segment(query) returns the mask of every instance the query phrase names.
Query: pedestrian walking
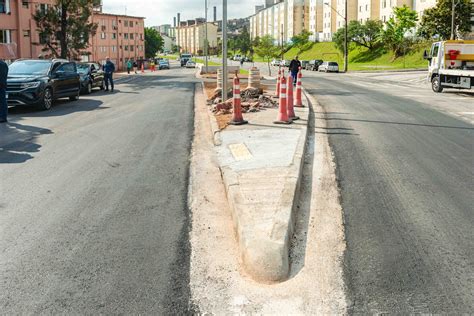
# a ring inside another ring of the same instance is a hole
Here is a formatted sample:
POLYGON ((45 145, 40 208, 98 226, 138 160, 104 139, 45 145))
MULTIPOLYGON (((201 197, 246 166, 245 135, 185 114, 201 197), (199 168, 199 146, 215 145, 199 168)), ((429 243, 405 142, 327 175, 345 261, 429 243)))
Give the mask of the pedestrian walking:
POLYGON ((8 66, 4 61, 0 59, 0 123, 6 123, 7 121, 8 109, 6 93, 7 84, 8 70, 8 66))
POLYGON ((289 70, 293 79, 293 85, 296 86, 297 80, 297 76, 301 66, 301 62, 299 61, 298 56, 294 56, 296 57, 291 61, 289 66, 289 70))
POLYGON ((127 72, 129 75, 131 70, 133 66, 133 65, 132 61, 129 59, 127 62, 127 72))
POLYGON ((114 90, 113 74, 115 71, 115 66, 108 56, 107 58, 106 56, 106 62, 104 66, 103 67, 104 73, 105 87, 106 87, 105 91, 109 91, 109 82, 111 86, 111 92, 115 91, 114 90))
POLYGON ((154 72, 155 70, 155 64, 154 60, 151 60, 150 62, 150 66, 151 72, 154 72))
POLYGON ((133 66, 135 74, 137 74, 137 71, 138 65, 136 61, 134 61, 133 64, 133 66))
POLYGON ((242 68, 244 64, 244 58, 243 56, 240 60, 240 67, 242 68))

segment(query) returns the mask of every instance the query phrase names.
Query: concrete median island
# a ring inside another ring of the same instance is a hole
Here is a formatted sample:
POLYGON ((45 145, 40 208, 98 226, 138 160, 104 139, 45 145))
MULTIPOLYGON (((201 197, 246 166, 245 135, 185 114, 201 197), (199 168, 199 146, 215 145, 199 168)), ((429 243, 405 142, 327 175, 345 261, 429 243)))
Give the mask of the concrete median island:
POLYGON ((244 113, 244 118, 249 121, 249 125, 237 126, 228 126, 220 131, 215 115, 209 111, 218 163, 227 195, 239 248, 240 257, 245 273, 258 282, 269 284, 286 280, 289 276, 290 266, 289 251, 297 206, 296 199, 298 198, 307 133, 309 113, 308 102, 304 97, 304 108, 295 108, 296 115, 301 118, 289 125, 278 125, 272 124, 278 114, 278 108, 272 107, 264 108, 257 112, 244 113))

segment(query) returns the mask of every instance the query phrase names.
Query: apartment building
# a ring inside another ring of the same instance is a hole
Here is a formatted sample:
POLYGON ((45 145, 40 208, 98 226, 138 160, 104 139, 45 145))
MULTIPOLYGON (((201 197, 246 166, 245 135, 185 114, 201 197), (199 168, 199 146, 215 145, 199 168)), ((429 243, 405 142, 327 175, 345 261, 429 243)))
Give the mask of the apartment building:
MULTIPOLYGON (((129 58, 138 59, 143 59, 145 55, 144 28, 144 18, 103 13, 100 4, 93 11, 91 18, 98 26, 96 34, 90 39, 90 47, 86 50, 88 54, 82 56, 82 61, 94 61, 103 62, 108 55, 114 62, 119 70, 123 69, 125 63, 129 58)), ((50 56, 50 52, 43 52, 43 45, 38 45, 41 41, 33 16, 37 10, 44 10, 54 4, 53 0, 0 0, 0 59, 13 60, 19 58, 45 58, 50 56)))
POLYGON ((413 3, 421 2, 421 0, 414 0, 416 1, 410 0, 380 0, 380 14, 379 19, 383 22, 389 21, 388 20, 395 15, 393 15, 393 9, 396 7, 400 7, 404 5, 409 6, 407 7, 413 8, 413 3))
POLYGON ((217 47, 218 31, 218 27, 216 24, 209 22, 206 23, 204 19, 196 19, 194 20, 189 20, 185 22, 181 22, 179 26, 176 30, 177 36, 177 44, 180 48, 181 52, 185 52, 194 54, 199 55, 203 54, 205 47, 205 43, 206 25, 207 23, 207 31, 208 37, 209 49, 213 49, 217 47))
POLYGON ((95 11, 92 17, 93 22, 98 25, 97 32, 91 41, 91 45, 87 51, 91 54, 82 56, 82 61, 96 61, 101 63, 105 62, 106 57, 110 57, 120 71, 125 69, 125 64, 129 59, 136 60, 141 60, 145 58, 144 18, 124 15, 119 15, 104 13, 100 11, 95 11))

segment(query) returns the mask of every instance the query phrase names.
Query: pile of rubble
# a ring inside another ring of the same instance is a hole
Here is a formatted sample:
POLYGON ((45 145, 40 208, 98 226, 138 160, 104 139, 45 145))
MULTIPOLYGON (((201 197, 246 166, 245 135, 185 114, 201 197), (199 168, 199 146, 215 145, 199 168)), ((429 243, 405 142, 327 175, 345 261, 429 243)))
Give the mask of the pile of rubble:
MULTIPOLYGON (((263 94, 263 89, 248 88, 241 92, 241 104, 243 113, 256 112, 260 111, 263 108, 273 108, 278 107, 278 101, 269 96, 263 94)), ((234 99, 230 98, 223 102, 220 97, 220 93, 216 93, 209 99, 209 103, 212 107, 212 111, 215 115, 232 114, 233 112, 233 100, 234 99)))

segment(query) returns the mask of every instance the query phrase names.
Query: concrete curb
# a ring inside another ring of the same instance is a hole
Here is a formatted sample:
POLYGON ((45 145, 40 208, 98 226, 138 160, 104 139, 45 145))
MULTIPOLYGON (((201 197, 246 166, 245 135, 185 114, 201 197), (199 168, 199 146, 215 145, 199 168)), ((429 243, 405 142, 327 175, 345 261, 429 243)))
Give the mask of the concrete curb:
POLYGON ((218 126, 217 120, 215 116, 211 113, 209 106, 207 104, 207 97, 205 93, 204 82, 201 81, 201 90, 203 94, 203 96, 206 100, 206 110, 210 123, 211 130, 213 137, 213 142, 215 146, 220 146, 221 144, 220 132, 221 132, 218 126))
MULTIPOLYGON (((272 168, 269 173, 284 173, 284 185, 281 196, 279 196, 274 218, 268 219, 261 219, 266 227, 271 226, 271 230, 262 230, 260 224, 248 228, 245 224, 249 211, 249 205, 244 203, 241 188, 249 183, 242 183, 238 174, 227 167, 220 168, 231 211, 239 246, 239 251, 244 270, 256 281, 268 284, 285 281, 289 277, 290 269, 289 251, 294 228, 295 216, 297 209, 299 195, 308 133, 307 123, 301 130, 291 165, 283 168, 272 168)), ((305 108, 295 108, 295 113, 308 123, 309 113, 308 100, 305 95, 304 102, 305 108)), ((259 198, 251 202, 256 209, 265 202, 265 193, 259 198)), ((243 181, 249 181, 248 177, 243 181)))

